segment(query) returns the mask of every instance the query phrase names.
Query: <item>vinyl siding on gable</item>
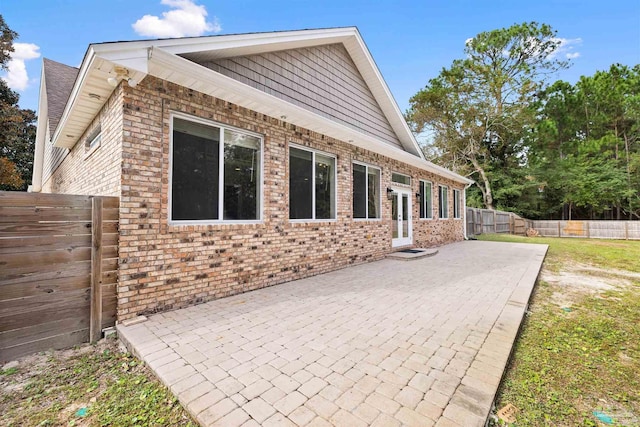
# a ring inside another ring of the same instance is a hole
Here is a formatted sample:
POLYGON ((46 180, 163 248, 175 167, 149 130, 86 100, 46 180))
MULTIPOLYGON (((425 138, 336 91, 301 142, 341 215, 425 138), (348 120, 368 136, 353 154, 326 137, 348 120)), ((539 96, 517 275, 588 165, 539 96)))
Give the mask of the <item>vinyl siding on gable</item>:
POLYGON ((276 97, 367 134, 387 143, 402 148, 401 144, 342 43, 329 45, 240 57, 227 58, 203 63, 208 68, 276 97))

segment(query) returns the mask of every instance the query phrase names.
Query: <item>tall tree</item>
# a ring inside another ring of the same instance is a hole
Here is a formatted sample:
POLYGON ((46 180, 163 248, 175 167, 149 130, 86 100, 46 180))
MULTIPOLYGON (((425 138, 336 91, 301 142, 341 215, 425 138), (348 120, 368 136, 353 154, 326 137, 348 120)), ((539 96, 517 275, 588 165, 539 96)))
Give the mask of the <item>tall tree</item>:
POLYGON ((496 200, 494 188, 496 182, 502 182, 501 192, 508 205, 508 198, 515 198, 530 185, 520 177, 512 180, 512 171, 518 171, 526 162, 526 150, 523 143, 523 134, 534 126, 536 118, 533 110, 530 106, 543 86, 547 75, 569 65, 553 56, 561 44, 554 31, 549 25, 532 22, 512 26, 508 28, 481 33, 467 41, 464 51, 466 58, 455 60, 449 68, 443 69, 438 76, 430 80, 427 86, 410 99, 410 108, 405 116, 415 132, 426 133, 435 155, 431 160, 474 178, 482 195, 483 205, 493 210, 496 200))
POLYGON ((587 217, 640 218, 640 65, 629 67, 614 63, 607 71, 598 71, 592 76, 582 76, 575 85, 559 81, 540 93, 539 123, 530 136, 529 166, 533 169, 532 173, 548 184, 548 188, 556 190, 551 204, 557 203, 557 194, 567 208, 567 216, 587 217), (605 211, 614 213, 605 215, 605 211))
MULTIPOLYGON (((34 110, 22 109, 18 105, 19 95, 8 87, 5 81, 0 78, 0 190, 26 190, 27 186, 31 179, 36 129, 35 123, 36 117, 34 110)), ((17 37, 17 33, 11 30, 0 14, 0 69, 7 69, 7 64, 13 51, 13 40, 17 37)))

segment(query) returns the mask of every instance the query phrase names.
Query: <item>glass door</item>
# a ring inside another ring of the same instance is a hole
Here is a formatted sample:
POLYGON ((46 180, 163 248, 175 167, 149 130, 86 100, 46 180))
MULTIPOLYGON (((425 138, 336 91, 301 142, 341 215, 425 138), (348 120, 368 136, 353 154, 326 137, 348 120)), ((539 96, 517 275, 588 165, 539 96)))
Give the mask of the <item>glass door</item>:
POLYGON ((394 190, 392 201, 392 247, 410 245, 413 243, 412 238, 412 227, 411 222, 412 218, 411 213, 411 193, 405 190, 394 190))

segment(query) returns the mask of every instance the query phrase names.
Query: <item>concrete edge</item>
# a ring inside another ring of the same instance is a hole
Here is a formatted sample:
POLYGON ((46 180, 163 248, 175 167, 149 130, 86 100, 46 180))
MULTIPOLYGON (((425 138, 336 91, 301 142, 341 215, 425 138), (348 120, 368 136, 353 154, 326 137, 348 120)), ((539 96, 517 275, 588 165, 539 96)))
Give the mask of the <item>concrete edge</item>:
MULTIPOLYGON (((501 363, 502 367, 495 390, 491 397, 489 408, 484 417, 484 424, 488 425, 490 415, 499 389, 505 376, 507 368, 513 356, 516 341, 520 334, 525 316, 528 309, 531 297, 537 285, 544 260, 548 251, 549 246, 545 244, 536 244, 537 246, 544 247, 544 250, 534 255, 538 260, 534 263, 530 263, 511 295, 499 317, 496 321, 496 325, 499 325, 509 318, 513 321, 517 319, 517 324, 516 328, 510 327, 506 332, 505 338, 509 339, 511 343, 511 347, 505 360, 501 363), (533 284, 528 291, 522 284, 533 281, 533 284)), ((495 325, 488 336, 480 350, 479 353, 483 350, 494 333, 495 325)))

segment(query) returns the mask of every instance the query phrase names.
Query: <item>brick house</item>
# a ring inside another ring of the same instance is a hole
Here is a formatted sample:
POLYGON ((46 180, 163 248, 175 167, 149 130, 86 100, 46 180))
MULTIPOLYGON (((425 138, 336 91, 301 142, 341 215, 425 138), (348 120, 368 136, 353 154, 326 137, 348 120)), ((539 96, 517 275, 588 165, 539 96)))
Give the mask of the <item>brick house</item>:
POLYGON ((328 29, 91 44, 79 69, 45 59, 43 65, 33 183, 31 191, 116 196, 120 197, 118 319, 181 307, 377 259, 399 248, 433 246, 464 239, 464 189, 471 181, 426 160, 356 28, 328 29))

